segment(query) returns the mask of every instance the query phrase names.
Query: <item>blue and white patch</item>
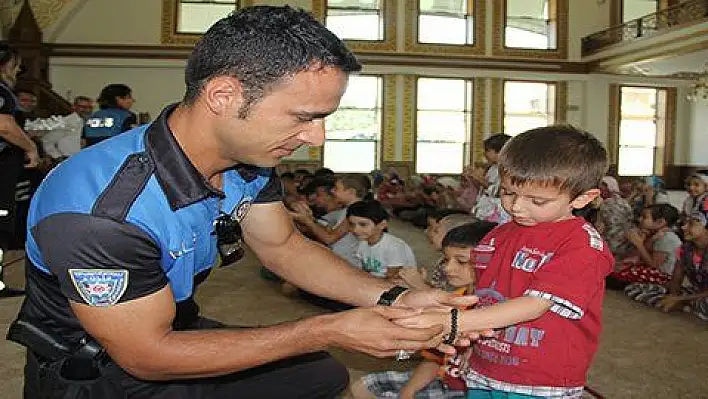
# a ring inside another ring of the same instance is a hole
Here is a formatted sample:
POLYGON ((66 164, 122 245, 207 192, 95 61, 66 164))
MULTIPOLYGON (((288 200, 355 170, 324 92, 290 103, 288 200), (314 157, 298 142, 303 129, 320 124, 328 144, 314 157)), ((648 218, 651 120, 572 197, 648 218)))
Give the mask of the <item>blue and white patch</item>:
POLYGON ((68 272, 75 287, 82 298, 88 305, 98 307, 103 307, 115 305, 125 293, 128 282, 128 270, 96 269, 69 269, 68 272))

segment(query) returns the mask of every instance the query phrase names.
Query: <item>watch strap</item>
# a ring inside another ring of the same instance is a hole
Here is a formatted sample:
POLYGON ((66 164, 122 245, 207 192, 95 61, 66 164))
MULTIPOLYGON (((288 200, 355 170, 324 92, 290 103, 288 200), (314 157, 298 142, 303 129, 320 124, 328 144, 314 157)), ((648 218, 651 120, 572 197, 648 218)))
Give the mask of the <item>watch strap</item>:
POLYGON ((381 294, 377 302, 377 305, 391 306, 399 296, 409 289, 409 288, 397 285, 381 294))

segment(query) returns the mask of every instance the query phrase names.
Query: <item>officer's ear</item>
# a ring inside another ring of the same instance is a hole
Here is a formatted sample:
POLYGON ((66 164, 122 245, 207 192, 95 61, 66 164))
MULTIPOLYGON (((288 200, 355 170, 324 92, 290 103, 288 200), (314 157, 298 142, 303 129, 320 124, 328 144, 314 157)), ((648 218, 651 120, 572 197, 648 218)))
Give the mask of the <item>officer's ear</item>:
POLYGON ((243 87, 238 79, 228 76, 219 76, 209 80, 204 86, 202 93, 203 99, 207 106, 214 114, 222 116, 232 116, 237 115, 238 111, 244 103, 243 87))

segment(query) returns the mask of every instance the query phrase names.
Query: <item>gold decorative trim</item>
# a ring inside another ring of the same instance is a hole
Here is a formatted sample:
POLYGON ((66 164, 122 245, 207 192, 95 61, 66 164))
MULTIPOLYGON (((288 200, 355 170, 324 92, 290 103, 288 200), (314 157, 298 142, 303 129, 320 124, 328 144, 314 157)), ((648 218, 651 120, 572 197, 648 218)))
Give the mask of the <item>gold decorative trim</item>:
POLYGON ((484 161, 484 150, 483 143, 485 136, 486 109, 487 95, 486 78, 475 78, 473 84, 474 98, 473 113, 472 136, 470 140, 470 144, 471 148, 470 153, 470 164, 484 161))
POLYGON ((320 147, 309 147, 308 150, 309 160, 312 161, 317 161, 321 163, 319 164, 323 164, 323 153, 321 145, 320 147))
POLYGON ((667 91, 666 100, 666 114, 665 119, 666 123, 665 132, 664 153, 663 160, 664 172, 668 166, 674 164, 674 153, 677 130, 676 128, 677 118, 677 89, 674 87, 663 88, 667 91))
POLYGON ((607 142, 607 148, 610 164, 617 165, 618 160, 619 134, 620 112, 621 112, 620 105, 620 86, 617 84, 609 84, 609 108, 608 119, 607 142))
MULTIPOLYGON (((396 52, 396 23, 397 18, 398 0, 383 0, 384 32, 384 41, 378 41, 352 40, 345 39, 347 46, 353 51, 363 51, 375 53, 380 52, 396 52)), ((320 22, 325 23, 327 8, 327 0, 312 0, 311 12, 320 22)))
POLYGON ((557 36, 557 48, 548 50, 536 49, 521 49, 509 48, 505 46, 506 6, 506 1, 494 0, 492 41, 493 42, 492 53, 495 56, 540 59, 566 59, 568 55, 568 43, 569 7, 568 0, 555 0, 556 4, 557 36))
MULTIPOLYGON (((179 0, 162 0, 162 7, 161 32, 161 43, 172 45, 194 45, 203 36, 199 34, 192 34, 178 33, 177 28, 178 10, 179 0)), ((253 5, 253 0, 241 0, 241 7, 247 7, 253 5)))
POLYGON ((405 35, 404 48, 406 53, 419 54, 455 55, 460 56, 482 56, 485 54, 486 40, 485 34, 486 14, 486 0, 474 0, 474 41, 473 45, 453 45, 431 44, 422 44, 418 42, 418 26, 419 4, 419 0, 407 0, 410 2, 406 10, 405 21, 405 35))
POLYGON ((385 75, 383 78, 383 130, 381 136, 381 164, 383 165, 384 162, 395 161, 396 136, 397 120, 397 97, 396 93, 397 89, 396 79, 396 75, 385 75))
POLYGON ((495 78, 491 80, 491 91, 490 100, 491 104, 490 117, 490 129, 492 134, 502 133, 504 126, 503 122, 504 114, 504 79, 495 78))
POLYGON ((416 110, 417 106, 416 96, 417 92, 416 88, 417 76, 411 75, 405 75, 403 81, 403 109, 402 132, 402 161, 413 161, 414 166, 416 163, 416 157, 415 153, 417 138, 417 134, 415 126, 416 122, 417 114, 416 110))
POLYGON ((556 88, 555 91, 555 123, 567 123, 568 97, 568 83, 565 81, 560 81, 555 83, 556 88))

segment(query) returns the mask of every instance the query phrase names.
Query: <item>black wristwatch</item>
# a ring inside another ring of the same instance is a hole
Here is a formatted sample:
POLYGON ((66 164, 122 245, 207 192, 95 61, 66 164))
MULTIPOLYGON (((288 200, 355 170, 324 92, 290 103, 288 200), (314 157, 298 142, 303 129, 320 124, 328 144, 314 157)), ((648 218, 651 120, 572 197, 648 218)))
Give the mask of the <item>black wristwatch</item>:
POLYGON ((391 306, 399 296, 409 289, 406 287, 396 285, 392 288, 386 291, 382 294, 377 302, 377 305, 391 306))

